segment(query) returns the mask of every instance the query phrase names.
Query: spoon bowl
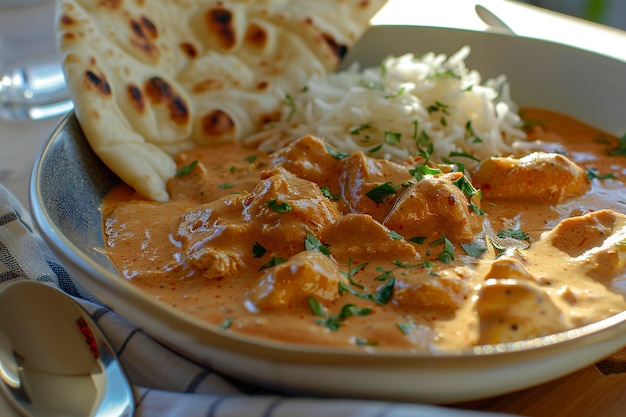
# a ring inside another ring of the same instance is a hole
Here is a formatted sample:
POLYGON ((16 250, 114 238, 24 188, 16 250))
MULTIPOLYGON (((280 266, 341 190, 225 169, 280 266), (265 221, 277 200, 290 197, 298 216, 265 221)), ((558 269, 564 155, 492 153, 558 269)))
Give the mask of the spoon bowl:
POLYGON ((17 280, 5 285, 0 291, 0 387, 8 400, 17 411, 26 416, 57 416, 130 417, 134 410, 134 403, 131 388, 113 350, 97 326, 83 309, 67 295, 50 285, 33 281, 17 280))

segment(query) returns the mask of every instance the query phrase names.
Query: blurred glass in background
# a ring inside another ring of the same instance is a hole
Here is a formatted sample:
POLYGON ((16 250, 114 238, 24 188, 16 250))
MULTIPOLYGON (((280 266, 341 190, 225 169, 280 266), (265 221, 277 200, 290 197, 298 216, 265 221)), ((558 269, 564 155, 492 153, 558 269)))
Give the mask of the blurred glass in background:
POLYGON ((61 66, 56 49, 54 25, 55 0, 0 0, 0 120, 37 120, 65 113, 70 110, 72 106, 65 84, 61 66))

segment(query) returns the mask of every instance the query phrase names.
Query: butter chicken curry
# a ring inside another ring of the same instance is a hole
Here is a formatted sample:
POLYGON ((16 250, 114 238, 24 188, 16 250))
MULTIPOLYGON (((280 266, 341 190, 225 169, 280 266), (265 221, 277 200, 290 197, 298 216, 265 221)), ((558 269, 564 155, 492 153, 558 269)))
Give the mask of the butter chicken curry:
POLYGON ((323 139, 307 135, 269 155, 232 143, 199 148, 177 155, 178 175, 167 183, 171 201, 161 203, 145 200, 124 184, 116 188, 104 199, 103 214, 107 253, 124 277, 152 296, 229 331, 291 343, 440 351, 455 351, 476 345, 520 340, 572 329, 625 310, 626 278, 626 178, 625 137, 620 140, 566 116, 536 109, 524 109, 528 138, 541 146, 522 158, 492 157, 472 167, 432 163, 421 156, 400 163, 371 158, 365 152, 343 153, 326 144, 323 139))

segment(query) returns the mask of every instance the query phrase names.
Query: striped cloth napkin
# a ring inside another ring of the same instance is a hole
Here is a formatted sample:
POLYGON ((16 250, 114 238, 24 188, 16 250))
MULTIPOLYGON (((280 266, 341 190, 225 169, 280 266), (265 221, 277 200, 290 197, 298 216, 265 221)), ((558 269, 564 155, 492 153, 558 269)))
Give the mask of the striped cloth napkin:
POLYGON ((75 299, 89 314, 107 337, 119 357, 135 391, 136 416, 155 417, 200 417, 227 416, 231 417, 330 416, 388 417, 429 416, 455 417, 488 415, 493 417, 499 414, 461 410, 445 407, 377 401, 294 397, 274 392, 228 378, 189 360, 163 346, 98 301, 77 281, 72 278, 33 229, 29 214, 20 203, 5 187, 0 184, 0 283, 17 279, 31 279, 55 285, 75 299))

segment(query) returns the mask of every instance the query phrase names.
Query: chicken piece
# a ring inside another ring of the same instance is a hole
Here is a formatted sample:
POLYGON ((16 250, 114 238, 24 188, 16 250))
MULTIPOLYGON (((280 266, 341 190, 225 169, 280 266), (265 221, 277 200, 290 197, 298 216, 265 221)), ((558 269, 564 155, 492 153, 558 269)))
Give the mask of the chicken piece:
POLYGON ((343 261, 350 259, 375 259, 379 258, 392 259, 417 259, 419 256, 414 246, 405 240, 393 238, 390 230, 374 220, 371 216, 364 214, 355 214, 349 213, 334 223, 326 227, 322 233, 322 240, 332 248, 332 254, 334 258, 343 261))
POLYGON ((386 160, 369 158, 362 152, 355 152, 344 159, 344 172, 340 179, 341 185, 341 197, 349 212, 368 214, 381 223, 391 208, 397 197, 395 192, 384 195, 377 201, 368 196, 367 193, 383 184, 388 183, 394 188, 414 178, 408 171, 414 167, 386 160))
POLYGON ((457 172, 437 176, 429 176, 412 185, 400 195, 393 207, 384 220, 383 225, 397 232, 408 239, 418 236, 422 236, 436 239, 443 236, 454 242, 472 242, 476 233, 481 230, 482 220, 470 207, 470 201, 461 189, 453 183, 464 175, 457 172))
POLYGON ((316 184, 306 180, 300 179, 283 169, 279 168, 274 170, 262 172, 262 179, 249 195, 235 195, 222 198, 186 213, 182 216, 173 239, 181 245, 182 261, 198 271, 204 277, 208 279, 232 276, 245 265, 249 267, 258 267, 269 260, 270 256, 288 258, 304 249, 304 240, 309 233, 321 230, 327 225, 336 221, 341 216, 334 203, 324 196, 316 184), (257 243, 266 249, 267 256, 258 258, 254 257, 252 248, 257 243))
POLYGON ((555 204, 583 194, 589 189, 590 183, 584 170, 562 155, 554 153, 535 152, 520 159, 505 157, 494 157, 483 161, 472 175, 472 183, 481 190, 484 198, 494 200, 523 201, 534 201, 555 204))
POLYGON ((485 280, 492 278, 501 279, 523 279, 531 281, 536 280, 533 276, 524 266, 519 260, 509 257, 504 257, 496 259, 492 263, 489 271, 485 276, 485 280))
POLYGON ((430 274, 428 270, 420 269, 405 269, 402 274, 396 274, 396 280, 393 295, 394 304, 401 307, 407 307, 413 311, 431 311, 450 316, 462 305, 469 290, 466 280, 471 273, 468 268, 464 267, 450 268, 440 271, 435 275, 430 274))
POLYGON ((589 277, 610 287, 614 280, 626 279, 626 215, 609 210, 600 210, 585 215, 564 219, 552 230, 544 234, 544 238, 557 248, 573 258, 572 262, 580 265, 589 277))
POLYGON ((546 294, 542 291, 538 285, 527 280, 505 279, 488 279, 481 288, 475 307, 475 311, 479 319, 480 329, 479 344, 491 344, 517 341, 556 333, 572 327, 563 313, 546 294))
POLYGON ((333 301, 339 297, 339 282, 345 283, 346 279, 341 273, 337 265, 327 256, 317 251, 302 251, 285 262, 264 270, 264 273, 248 293, 246 297, 258 310, 289 309, 304 309, 309 310, 308 303, 309 297, 313 296, 319 301, 333 301))
POLYGON ((340 190, 338 180, 343 170, 343 164, 341 160, 328 152, 327 144, 322 139, 308 135, 294 141, 284 148, 271 154, 271 165, 275 167, 281 167, 299 177, 316 183, 322 186, 328 186, 333 194, 339 194, 340 190))

